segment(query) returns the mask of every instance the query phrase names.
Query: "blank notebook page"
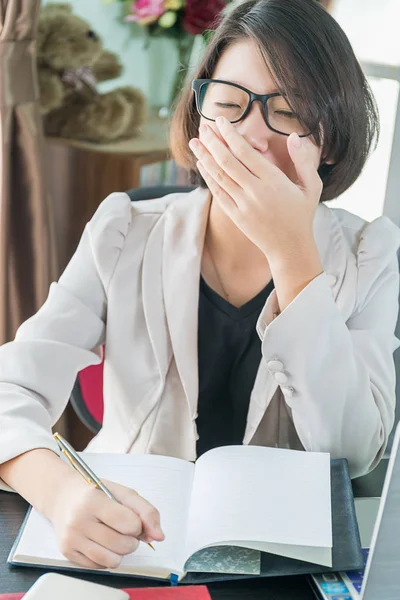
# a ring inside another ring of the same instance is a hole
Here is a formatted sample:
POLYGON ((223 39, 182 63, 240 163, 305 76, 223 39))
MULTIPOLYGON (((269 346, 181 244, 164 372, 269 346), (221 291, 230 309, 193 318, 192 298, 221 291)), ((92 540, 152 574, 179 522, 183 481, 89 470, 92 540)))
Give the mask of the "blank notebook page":
POLYGON ((331 565, 332 527, 330 476, 330 455, 326 453, 317 453, 252 446, 242 447, 229 446, 219 448, 203 455, 197 462, 189 521, 190 550, 225 540, 240 542, 256 542, 249 547, 297 558, 296 551, 301 550, 303 560, 331 565), (205 490, 210 490, 205 504, 204 499, 205 490), (295 546, 295 554, 288 548, 289 544, 295 546), (268 542, 270 547, 266 548, 264 542, 268 542))
MULTIPOLYGON (((100 478, 110 480, 134 489, 156 507, 161 515, 161 524, 166 537, 165 542, 154 542, 155 552, 145 543, 141 543, 135 553, 122 558, 121 567, 134 564, 143 567, 154 565, 170 567, 174 564, 177 556, 181 561, 184 542, 194 469, 194 465, 179 459, 157 456, 148 456, 112 455, 83 453, 82 457, 100 478)), ((33 508, 15 553, 15 554, 45 559, 66 560, 58 549, 55 534, 51 524, 33 508)))

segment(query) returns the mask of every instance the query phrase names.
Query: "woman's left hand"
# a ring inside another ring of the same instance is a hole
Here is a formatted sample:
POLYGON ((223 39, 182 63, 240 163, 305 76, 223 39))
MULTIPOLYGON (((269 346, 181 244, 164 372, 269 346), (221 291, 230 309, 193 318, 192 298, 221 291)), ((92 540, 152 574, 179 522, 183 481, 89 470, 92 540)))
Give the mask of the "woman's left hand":
POLYGON ((296 170, 298 180, 295 184, 276 166, 269 161, 250 145, 228 120, 217 118, 217 124, 222 139, 207 125, 200 127, 200 140, 191 140, 189 145, 198 159, 198 169, 208 186, 213 197, 241 231, 264 253, 269 261, 279 257, 282 252, 286 254, 302 246, 307 247, 314 243, 313 230, 313 220, 323 187, 315 165, 319 160, 319 150, 309 138, 300 138, 292 132, 287 141, 288 151, 296 170))

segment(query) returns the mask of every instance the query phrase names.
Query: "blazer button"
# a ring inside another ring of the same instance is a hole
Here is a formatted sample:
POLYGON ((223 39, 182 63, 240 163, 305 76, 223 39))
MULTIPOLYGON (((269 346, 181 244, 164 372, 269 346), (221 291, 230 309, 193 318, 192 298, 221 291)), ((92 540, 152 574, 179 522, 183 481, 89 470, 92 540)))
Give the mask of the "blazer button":
POLYGON ((268 369, 273 372, 279 371, 283 371, 283 368, 284 366, 282 362, 278 360, 272 360, 267 363, 267 365, 268 369))
POLYGON ((290 397, 292 397, 295 390, 293 390, 295 389, 291 386, 287 387, 281 387, 281 389, 285 396, 290 397))
POLYGON ((280 384, 285 384, 288 380, 288 378, 286 374, 280 371, 275 373, 274 374, 275 380, 280 384))

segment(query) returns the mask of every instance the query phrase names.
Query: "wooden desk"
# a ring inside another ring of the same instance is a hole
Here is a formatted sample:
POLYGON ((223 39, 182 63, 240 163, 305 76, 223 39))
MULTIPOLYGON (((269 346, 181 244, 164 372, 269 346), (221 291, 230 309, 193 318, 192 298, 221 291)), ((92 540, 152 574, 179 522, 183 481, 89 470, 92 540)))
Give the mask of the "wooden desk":
MULTIPOLYGON (((0 491, 0 592, 26 592, 41 574, 47 572, 43 569, 24 567, 11 567, 6 562, 10 550, 28 506, 24 500, 15 494, 0 491)), ((290 578, 274 578, 259 580, 247 580, 214 584, 208 587, 213 600, 316 600, 310 588, 305 577, 292 577, 290 578)), ((76 574, 63 572, 66 574, 113 587, 140 587, 149 586, 158 587, 165 584, 143 579, 128 577, 120 577, 112 575, 76 574)))

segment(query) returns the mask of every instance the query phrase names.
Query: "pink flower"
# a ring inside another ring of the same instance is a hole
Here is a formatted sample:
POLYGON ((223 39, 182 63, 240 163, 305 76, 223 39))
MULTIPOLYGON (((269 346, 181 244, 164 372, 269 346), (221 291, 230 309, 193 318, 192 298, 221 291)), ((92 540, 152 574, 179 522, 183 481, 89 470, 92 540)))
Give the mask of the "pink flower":
POLYGON ((131 14, 127 15, 124 20, 138 23, 141 25, 147 25, 156 21, 165 11, 164 4, 164 0, 136 0, 131 6, 131 14))

